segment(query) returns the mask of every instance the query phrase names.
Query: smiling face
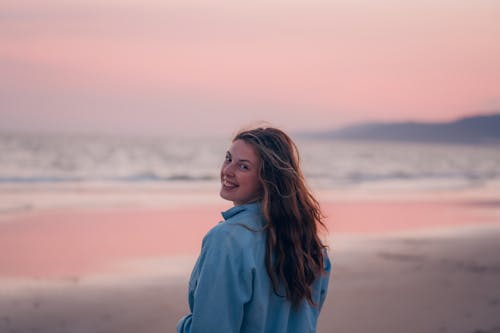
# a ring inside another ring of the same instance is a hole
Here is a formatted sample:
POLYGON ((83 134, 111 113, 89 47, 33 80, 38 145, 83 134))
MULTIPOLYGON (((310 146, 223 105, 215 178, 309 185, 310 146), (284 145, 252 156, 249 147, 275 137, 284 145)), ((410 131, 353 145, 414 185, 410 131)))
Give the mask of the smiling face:
POLYGON ((221 171, 221 187, 220 194, 222 198, 233 202, 235 206, 240 205, 254 201, 258 199, 261 191, 261 183, 259 179, 260 159, 251 145, 242 140, 235 140, 227 152, 221 171))

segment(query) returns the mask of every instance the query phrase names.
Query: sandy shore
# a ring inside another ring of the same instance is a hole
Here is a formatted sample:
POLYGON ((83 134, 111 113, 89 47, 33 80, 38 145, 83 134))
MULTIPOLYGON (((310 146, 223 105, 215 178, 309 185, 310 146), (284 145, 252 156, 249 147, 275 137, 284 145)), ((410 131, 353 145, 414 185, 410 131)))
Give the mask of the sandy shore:
MULTIPOLYGON (((3 218, 0 225, 0 332, 6 332, 104 332, 174 332, 177 319, 187 311, 187 280, 203 235, 213 222, 207 215, 219 219, 220 206, 208 205, 189 210, 183 208, 167 210, 88 210, 81 212, 60 210, 29 213, 3 218)), ((348 202, 327 207, 333 263, 333 274, 330 291, 319 324, 319 332, 406 332, 440 332, 489 333, 500 332, 500 224, 498 205, 494 202, 378 202, 348 202)))
POLYGON ((334 272, 332 288, 320 321, 319 332, 404 332, 408 333, 427 332, 456 332, 484 333, 500 332, 500 236, 500 226, 479 228, 471 227, 436 229, 418 233, 404 233, 392 236, 354 237, 339 240, 335 247, 334 272))
MULTIPOLYGON (((342 236, 335 241, 334 274, 330 291, 319 324, 319 332, 420 332, 492 333, 500 331, 500 234, 500 225, 480 228, 445 229, 431 233, 405 234, 394 236, 342 236)), ((188 270, 193 258, 183 258, 180 262, 161 260, 144 267, 141 274, 95 276, 77 279, 51 279, 3 280, 0 299, 0 332, 173 332, 176 321, 187 309, 185 296, 188 270), (169 272, 168 267, 178 269, 169 272)))

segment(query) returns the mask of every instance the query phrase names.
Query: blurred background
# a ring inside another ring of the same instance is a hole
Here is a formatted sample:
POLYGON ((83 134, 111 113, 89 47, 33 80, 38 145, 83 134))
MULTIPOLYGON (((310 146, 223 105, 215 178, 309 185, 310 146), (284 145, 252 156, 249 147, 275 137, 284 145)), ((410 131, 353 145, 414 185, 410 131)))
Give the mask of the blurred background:
MULTIPOLYGON (((229 1, 117 1, 7 0, 0 3, 0 150, 0 186, 5 187, 49 187, 55 185, 101 183, 136 185, 195 183, 217 183, 219 162, 232 135, 241 127, 263 121, 285 129, 304 144, 304 164, 312 185, 334 189, 364 185, 456 190, 488 185, 498 180, 498 153, 486 144, 498 142, 498 117, 474 119, 463 125, 454 122, 465 117, 496 114, 500 109, 500 20, 500 5, 493 1, 357 1, 255 1, 246 4, 229 1), (365 123, 346 132, 334 133, 341 128, 365 123), (397 124, 391 130, 381 126, 373 132, 371 126, 397 124), (428 124, 418 128, 413 122, 428 124)), ((13 209, 33 202, 3 202, 0 208, 13 209)))
MULTIPOLYGON (((122 0, 3 0, 0 4, 0 276, 0 331, 82 331, 109 332, 129 330, 165 331, 186 308, 183 289, 203 235, 219 218, 218 212, 228 207, 218 196, 219 167, 233 134, 243 127, 264 122, 284 129, 298 142, 306 178, 327 212, 331 235, 385 234, 396 231, 455 225, 480 226, 500 223, 500 2, 489 0, 468 1, 364 0, 280 0, 241 2, 218 0, 122 0), (131 310, 121 317, 111 310, 117 302, 115 277, 100 278, 114 263, 130 259, 143 260, 140 265, 112 271, 132 275, 145 271, 140 290, 123 281, 126 302, 139 301, 149 312, 131 310), (95 295, 86 299, 77 289, 95 295), (74 299, 69 307, 61 299, 74 299)), ((344 319, 335 319, 333 303, 326 310, 333 319, 322 326, 323 333, 333 328, 356 333, 341 301, 336 305, 344 319)), ((399 332, 401 327, 372 318, 367 324, 387 332, 399 332)), ((479 328, 474 321, 469 328, 498 333, 498 321, 479 328)), ((495 293, 486 303, 498 305, 498 285, 491 283, 495 293)), ((412 260, 416 257, 386 256, 390 260, 412 260)), ((352 253, 352 245, 341 247, 338 252, 352 253)), ((488 260, 486 272, 499 272, 488 260)), ((339 286, 339 297, 351 295, 339 286)), ((477 318, 477 322, 490 323, 492 318, 477 318)), ((431 331, 426 327, 416 326, 416 332, 431 331)), ((451 327, 439 322, 440 332, 451 327)), ((477 267, 464 264, 457 269, 477 267)))

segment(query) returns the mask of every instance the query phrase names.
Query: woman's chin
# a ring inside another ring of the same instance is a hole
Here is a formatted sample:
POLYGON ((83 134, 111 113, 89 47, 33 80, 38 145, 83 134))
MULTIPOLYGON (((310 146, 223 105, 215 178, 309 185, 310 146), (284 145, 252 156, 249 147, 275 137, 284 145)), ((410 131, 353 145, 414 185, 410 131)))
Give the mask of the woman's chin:
POLYGON ((224 199, 229 201, 233 201, 233 199, 230 193, 228 193, 228 191, 223 188, 220 191, 220 197, 224 199))

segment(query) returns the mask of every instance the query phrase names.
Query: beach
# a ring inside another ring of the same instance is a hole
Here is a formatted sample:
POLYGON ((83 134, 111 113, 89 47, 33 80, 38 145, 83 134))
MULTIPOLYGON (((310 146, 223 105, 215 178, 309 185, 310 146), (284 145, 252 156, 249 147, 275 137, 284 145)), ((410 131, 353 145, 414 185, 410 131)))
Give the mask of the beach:
MULTIPOLYGON (((317 251, 307 215, 318 219, 318 233, 332 263, 330 286, 317 326, 317 333, 500 333, 500 15, 500 1, 276 1, 0 0, 0 333, 175 333, 178 320, 189 313, 188 298, 189 280, 206 234, 224 220, 221 214, 236 205, 261 200, 270 208, 262 214, 283 229, 269 235, 278 248, 301 269, 317 251), (289 214, 306 217, 305 221, 285 221, 289 214), (323 220, 317 212, 315 199, 320 204, 323 220)), ((293 274, 293 267, 277 264, 278 276, 293 274)), ((223 301, 215 296, 209 307, 223 301)), ((298 325, 291 316, 287 327, 298 325)), ((261 259, 262 247, 253 253, 261 259)))
MULTIPOLYGON (((60 206, 45 206, 35 198, 36 208, 27 210, 11 210, 0 217, 0 332, 174 332, 177 320, 187 312, 187 282, 204 234, 222 219, 219 212, 230 207, 222 200, 201 200, 205 196, 188 192, 169 195, 177 198, 174 203, 165 193, 149 194, 154 205, 131 205, 122 191, 122 205, 84 206, 70 204, 71 200, 60 206), (163 206, 162 199, 171 204, 163 206), (194 198, 191 202, 183 199, 194 198)), ((500 332, 500 204, 496 201, 479 196, 459 197, 447 196, 367 199, 334 197, 322 194, 321 198, 328 231, 321 234, 329 246, 333 269, 329 293, 320 317, 318 332, 500 332)), ((91 193, 102 203, 102 190, 91 193)), ((12 203, 16 194, 9 193, 12 203)), ((85 193, 79 197, 85 202, 85 193)))

